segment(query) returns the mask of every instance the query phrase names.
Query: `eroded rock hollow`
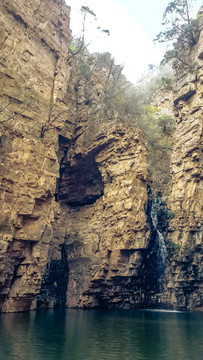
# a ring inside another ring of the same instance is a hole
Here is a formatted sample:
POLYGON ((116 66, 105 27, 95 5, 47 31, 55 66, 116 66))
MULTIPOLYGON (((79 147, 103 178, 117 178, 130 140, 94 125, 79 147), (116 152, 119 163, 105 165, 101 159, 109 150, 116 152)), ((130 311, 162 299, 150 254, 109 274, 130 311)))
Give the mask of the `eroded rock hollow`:
POLYGON ((70 69, 77 65, 69 54, 70 31, 69 26, 70 9, 63 0, 35 0, 28 4, 25 0, 5 0, 1 2, 0 65, 1 88, 0 93, 0 129, 1 133, 0 156, 1 195, 0 202, 0 308, 3 312, 26 311, 37 308, 52 308, 57 306, 128 308, 145 307, 200 308, 202 304, 201 283, 202 260, 201 215, 202 197, 201 161, 202 97, 202 24, 201 20, 199 40, 190 55, 197 66, 194 74, 176 64, 176 86, 174 96, 177 122, 171 164, 171 187, 169 197, 163 199, 161 193, 155 196, 150 189, 152 184, 148 169, 146 144, 141 131, 135 127, 128 126, 115 108, 104 105, 105 93, 105 71, 96 73, 89 82, 76 83, 70 75, 70 69))

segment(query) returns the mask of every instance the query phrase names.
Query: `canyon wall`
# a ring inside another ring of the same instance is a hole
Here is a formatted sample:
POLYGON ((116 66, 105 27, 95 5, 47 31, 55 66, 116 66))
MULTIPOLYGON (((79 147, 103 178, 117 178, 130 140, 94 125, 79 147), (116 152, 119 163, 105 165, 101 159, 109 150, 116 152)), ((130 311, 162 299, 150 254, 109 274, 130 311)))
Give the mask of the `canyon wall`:
POLYGON ((156 92, 153 103, 166 115, 168 110, 173 110, 176 123, 175 130, 173 136, 173 142, 170 165, 170 178, 167 187, 162 194, 163 198, 157 213, 158 219, 157 229, 164 235, 166 255, 166 265, 164 271, 164 278, 162 282, 162 288, 159 295, 155 297, 157 302, 164 306, 185 309, 201 308, 203 300, 202 285, 202 276, 203 272, 202 263, 202 207, 203 203, 202 162, 202 147, 203 89, 202 85, 203 67, 203 54, 202 50, 203 36, 203 8, 201 8, 198 15, 198 22, 199 30, 197 33, 197 43, 191 47, 186 47, 182 56, 182 61, 174 58, 173 65, 174 73, 172 94, 174 106, 167 100, 171 98, 171 92, 167 95, 163 90, 156 92), (163 96, 161 100, 161 93, 163 96))
MULTIPOLYGON (((67 108, 63 100, 66 92, 69 75, 69 67, 66 61, 70 35, 69 24, 69 10, 63 1, 41 1, 35 0, 30 3, 12 0, 0 2, 0 22, 1 26, 0 43, 0 67, 1 87, 0 91, 1 171, 1 208, 0 277, 0 300, 2 311, 20 311, 35 308, 36 296, 41 286, 42 276, 47 265, 47 260, 52 234, 53 206, 55 190, 59 169, 58 159, 56 153, 58 146, 58 130, 54 128, 47 132, 45 137, 41 137, 42 128, 45 124, 49 124, 54 116, 54 112, 61 113, 67 108)), ((57 122, 58 129, 63 126, 66 119, 64 113, 62 118, 58 117, 57 122)), ((73 133, 70 123, 69 125, 69 134, 73 133)))
POLYGON ((104 66, 94 73, 95 63, 90 63, 91 77, 85 72, 79 82, 75 72, 81 65, 69 51, 70 32, 69 23, 70 9, 63 0, 36 0, 28 4, 23 0, 14 1, 6 0, 1 2, 0 67, 1 85, 0 94, 0 129, 1 133, 0 154, 1 197, 0 244, 0 308, 2 312, 25 311, 37 308, 50 308, 65 305, 72 307, 95 307, 128 308, 158 306, 181 308, 201 307, 200 281, 201 261, 200 216, 200 176, 200 145, 202 110, 202 31, 193 52, 198 71, 188 76, 188 68, 183 74, 177 69, 178 76, 175 99, 177 122, 171 167, 172 172, 170 197, 162 201, 151 197, 145 142, 141 131, 134 126, 127 126, 127 121, 105 98, 107 80, 109 76, 104 66))
POLYGON ((139 130, 130 131, 121 124, 116 111, 108 110, 106 114, 100 109, 102 101, 98 94, 102 91, 104 78, 94 79, 90 88, 98 100, 92 108, 84 99, 84 85, 77 89, 71 89, 70 74, 71 57, 68 50, 70 36, 69 25, 69 9, 63 1, 35 1, 30 4, 20 1, 1 1, 1 81, 2 85, 0 97, 1 161, 1 245, 0 249, 1 263, 0 267, 1 281, 0 300, 2 312, 24 311, 40 307, 55 307, 66 303, 71 306, 96 306, 99 302, 88 291, 93 293, 98 280, 100 296, 102 296, 102 282, 106 283, 135 272, 139 257, 137 251, 146 247, 148 228, 146 224, 147 187, 146 152, 144 142, 139 130))
POLYGON ((176 249, 175 261, 172 264, 172 278, 169 283, 169 287, 175 304, 185 306, 191 308, 202 305, 202 248, 202 205, 203 193, 202 170, 202 147, 203 91, 203 54, 202 50, 203 38, 203 7, 199 12, 199 26, 200 32, 195 46, 185 54, 185 61, 188 65, 184 65, 179 62, 174 62, 175 77, 174 90, 174 98, 176 122, 176 130, 174 134, 174 143, 171 164, 171 179, 172 185, 169 200, 169 205, 172 211, 172 218, 170 222, 169 233, 168 238, 176 249))

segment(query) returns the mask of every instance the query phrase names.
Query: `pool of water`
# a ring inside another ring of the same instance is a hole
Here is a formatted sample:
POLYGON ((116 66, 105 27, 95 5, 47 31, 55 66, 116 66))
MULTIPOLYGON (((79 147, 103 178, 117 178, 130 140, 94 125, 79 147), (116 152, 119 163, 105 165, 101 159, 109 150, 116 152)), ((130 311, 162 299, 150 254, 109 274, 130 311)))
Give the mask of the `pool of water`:
POLYGON ((151 311, 115 310, 103 311, 99 310, 78 310, 69 309, 65 310, 49 311, 14 314, 0 314, 0 360, 203 360, 203 350, 202 346, 203 336, 203 313, 151 311))

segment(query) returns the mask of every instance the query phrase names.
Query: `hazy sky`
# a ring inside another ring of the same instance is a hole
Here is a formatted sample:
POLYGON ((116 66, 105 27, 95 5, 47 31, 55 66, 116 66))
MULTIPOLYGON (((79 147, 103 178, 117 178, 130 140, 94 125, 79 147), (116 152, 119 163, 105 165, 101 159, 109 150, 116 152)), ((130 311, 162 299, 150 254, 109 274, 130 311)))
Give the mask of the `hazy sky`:
MULTIPOLYGON (((79 0, 66 0, 67 4, 71 6, 71 28, 73 31, 73 35, 81 30, 81 23, 80 10, 81 6, 87 6, 97 14, 97 23, 93 22, 87 26, 90 31, 86 31, 87 41, 91 41, 90 50, 101 52, 109 51, 115 58, 117 62, 124 64, 124 73, 130 81, 135 82, 140 78, 144 71, 148 69, 148 64, 158 64, 162 58, 164 51, 163 46, 158 44, 154 45, 153 42, 154 37, 161 31, 161 24, 163 13, 167 5, 171 1, 167 0, 79 0), (110 30, 110 36, 103 36, 95 29, 99 25, 104 29, 110 30)), ((194 0, 194 13, 196 13, 202 4, 202 0, 194 0)))

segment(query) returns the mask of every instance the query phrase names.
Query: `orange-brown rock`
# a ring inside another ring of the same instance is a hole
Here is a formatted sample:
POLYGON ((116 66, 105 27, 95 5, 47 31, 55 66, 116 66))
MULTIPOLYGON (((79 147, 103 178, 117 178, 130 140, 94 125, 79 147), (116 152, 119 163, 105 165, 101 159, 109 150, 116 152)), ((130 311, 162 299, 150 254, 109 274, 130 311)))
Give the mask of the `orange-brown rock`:
MULTIPOLYGON (((104 287, 108 285, 116 279, 120 278, 127 279, 136 274, 140 256, 140 251, 146 248, 148 242, 145 211, 147 206, 146 165, 146 154, 140 131, 129 134, 125 128, 117 126, 114 131, 102 132, 88 148, 84 148, 78 159, 77 152, 73 159, 68 164, 61 178, 58 194, 59 201, 63 210, 59 219, 55 226, 55 231, 63 226, 68 261, 69 273, 68 306, 84 307, 104 305, 103 296, 104 287), (97 291, 97 296, 92 295, 97 291), (96 283, 99 284, 96 290, 96 283)), ((107 297, 107 304, 119 302, 123 305, 124 298, 112 291, 111 296, 107 297)))
POLYGON ((190 308, 201 306, 203 293, 201 289, 202 277, 202 216, 203 194, 202 169, 202 136, 203 102, 202 92, 203 88, 203 61, 201 53, 203 34, 203 24, 201 16, 199 22, 200 32, 198 42, 193 48, 187 61, 191 64, 195 64, 195 68, 192 70, 179 63, 175 63, 176 77, 176 82, 174 92, 174 98, 176 117, 176 130, 174 136, 174 143, 172 155, 171 169, 172 183, 171 194, 169 200, 169 205, 173 213, 173 218, 170 222, 169 235, 169 240, 176 246, 176 260, 173 264, 173 269, 172 273, 173 277, 168 286, 172 295, 175 306, 180 305, 190 308))
MULTIPOLYGON (((107 121, 103 123, 104 112, 99 110, 102 99, 97 100, 93 108, 88 107, 83 100, 83 84, 79 92, 80 100, 83 105, 78 108, 74 93, 66 95, 69 79, 68 50, 69 36, 69 9, 63 1, 34 1, 28 4, 22 1, 2 1, 1 6, 1 57, 0 61, 2 86, 0 95, 1 165, 1 245, 0 291, 1 310, 5 312, 30 310, 38 305, 51 307, 66 302, 66 290, 69 273, 68 306, 97 306, 96 298, 92 300, 85 294, 96 280, 105 277, 106 281, 115 277, 131 275, 135 271, 138 260, 137 251, 146 247, 147 233, 145 213, 147 198, 145 147, 140 132, 135 130, 128 134, 128 129, 118 125, 117 114, 109 109, 107 121), (57 188, 57 204, 55 200, 56 184, 59 177, 57 188)), ((96 74, 89 89, 94 94, 94 86, 102 90, 104 79, 96 74)))
POLYGON ((141 132, 134 127, 128 127, 107 98, 110 75, 103 65, 96 73, 94 60, 87 64, 91 75, 76 78, 78 60, 69 54, 69 9, 63 0, 35 0, 29 4, 24 0, 3 0, 0 5, 1 44, 0 65, 1 88, 0 93, 0 129, 1 133, 0 154, 0 213, 0 309, 5 312, 25 311, 39 307, 45 308, 63 305, 78 307, 116 307, 129 308, 143 306, 165 306, 185 308, 199 307, 201 303, 200 284, 201 259, 200 220, 201 192, 200 157, 200 144, 202 109, 202 52, 201 47, 202 31, 198 43, 191 54, 197 64, 195 77, 177 66, 177 84, 175 98, 177 113, 177 127, 172 158, 172 188, 169 203, 171 211, 167 217, 167 206, 157 199, 158 213, 153 215, 159 223, 152 219, 153 205, 149 197, 148 176, 145 144, 141 132), (173 217, 168 230, 168 217, 173 217), (165 241, 159 230, 165 235, 165 241))
MULTIPOLYGON (((11 1, 1 1, 0 8, 0 24, 1 28, 0 41, 0 76, 1 80, 0 101, 0 116, 1 148, 0 152, 1 162, 1 192, 0 207, 1 211, 0 270, 0 300, 2 311, 22 311, 35 307, 35 299, 41 285, 41 280, 46 266, 50 242, 52 238, 51 222, 53 218, 53 206, 55 189, 59 168, 58 160, 56 154, 57 146, 57 133, 56 128, 47 133, 46 139, 40 137, 43 125, 50 121, 54 107, 58 108, 61 113, 64 109, 63 99, 65 95, 69 74, 69 68, 66 62, 70 34, 69 27, 69 10, 63 1, 39 1, 35 0, 30 3, 22 0, 18 1, 11 1)), ((62 127, 65 119, 58 119, 58 128, 62 127)))

